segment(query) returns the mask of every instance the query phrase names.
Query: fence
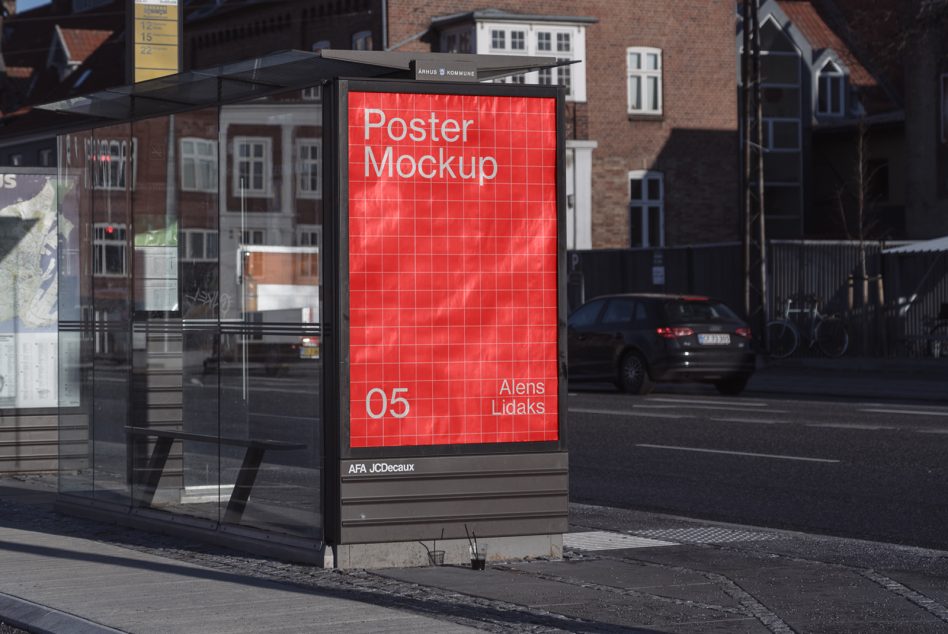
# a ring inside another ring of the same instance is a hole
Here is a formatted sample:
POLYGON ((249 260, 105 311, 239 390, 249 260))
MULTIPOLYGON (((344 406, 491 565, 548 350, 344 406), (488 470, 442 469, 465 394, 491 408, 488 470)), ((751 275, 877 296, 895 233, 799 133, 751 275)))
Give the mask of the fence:
MULTIPOLYGON (((781 241, 768 242, 768 289, 772 314, 779 302, 791 297, 816 296, 821 302, 821 311, 842 314, 850 324, 851 352, 870 355, 925 354, 925 346, 912 343, 925 340, 932 318, 938 313, 941 303, 948 302, 948 256, 943 253, 884 255, 883 248, 892 245, 865 241, 866 273, 873 281, 864 297, 862 282, 852 283, 859 275, 860 243, 855 241, 781 241)), ((592 250, 569 252, 568 302, 571 311, 586 300, 604 294, 628 292, 660 292, 708 295, 722 300, 739 311, 743 305, 743 267, 740 243, 653 249, 592 250)))

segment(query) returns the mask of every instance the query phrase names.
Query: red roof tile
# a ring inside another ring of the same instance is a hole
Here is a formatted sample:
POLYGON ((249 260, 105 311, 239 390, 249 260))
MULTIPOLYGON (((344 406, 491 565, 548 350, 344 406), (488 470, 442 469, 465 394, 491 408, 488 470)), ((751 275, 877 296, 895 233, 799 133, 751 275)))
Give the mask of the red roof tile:
POLYGON ((878 87, 878 81, 856 57, 852 52, 849 46, 832 29, 809 0, 781 0, 778 4, 790 20, 802 33, 817 52, 830 48, 842 60, 849 70, 851 84, 860 87, 878 87))
POLYGON ((87 58, 104 42, 112 35, 112 31, 104 30, 70 29, 57 27, 67 51, 70 62, 83 62, 87 58))

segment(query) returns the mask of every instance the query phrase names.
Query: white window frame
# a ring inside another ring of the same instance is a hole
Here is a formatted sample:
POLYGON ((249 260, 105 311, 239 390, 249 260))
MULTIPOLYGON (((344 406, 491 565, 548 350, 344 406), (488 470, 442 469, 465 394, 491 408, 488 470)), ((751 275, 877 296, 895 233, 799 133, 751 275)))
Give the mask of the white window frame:
POLYGON ((127 277, 128 271, 127 228, 125 224, 109 223, 94 223, 93 228, 93 276, 98 277, 127 277), (116 248, 120 250, 122 266, 120 271, 107 271, 106 264, 108 260, 106 253, 107 248, 116 248), (112 226, 115 231, 115 237, 107 237, 106 228, 112 226))
POLYGON ((322 197, 321 184, 322 147, 320 139, 314 138, 301 138, 297 140, 295 150, 297 182, 297 196, 301 198, 318 199, 322 197), (316 154, 315 158, 308 157, 304 158, 301 154, 303 148, 315 149, 316 154), (311 181, 307 178, 311 172, 315 172, 315 189, 310 189, 304 185, 311 181))
POLYGON ((220 253, 219 234, 218 230, 208 229, 183 229, 182 234, 183 248, 182 261, 195 262, 214 262, 218 261, 220 253), (197 256, 192 250, 192 237, 196 235, 203 235, 203 253, 197 256), (209 255, 211 245, 214 245, 215 254, 209 255))
POLYGON ((322 85, 316 85, 305 88, 301 90, 301 100, 306 101, 320 103, 322 99, 322 85))
POLYGON ((257 198, 270 198, 273 166, 272 149, 272 139, 267 137, 234 136, 233 145, 232 191, 233 195, 238 197, 243 193, 246 197, 257 198), (252 147, 258 144, 263 146, 263 156, 261 160, 263 164, 262 181, 262 189, 251 188, 252 183, 248 183, 242 190, 240 183, 240 167, 242 163, 248 162, 252 164, 258 162, 252 154, 245 159, 239 156, 239 147, 243 144, 247 144, 252 147))
POLYGON ((815 111, 818 117, 844 117, 847 111, 846 95, 848 83, 848 75, 838 62, 828 58, 816 74, 816 103, 815 111), (836 85, 839 91, 839 110, 832 110, 832 88, 826 99, 827 109, 823 111, 820 106, 820 99, 824 86, 825 78, 827 86, 836 85), (828 65, 832 65, 836 69, 827 71, 828 65))
POLYGON ((194 137, 182 137, 179 144, 180 156, 180 187, 181 191, 212 193, 218 193, 218 146, 216 140, 194 137), (187 187, 185 181, 186 165, 188 161, 193 162, 194 174, 194 184, 187 187), (210 170, 205 183, 202 179, 198 176, 204 171, 198 168, 203 164, 209 165, 210 170), (186 142, 192 144, 193 151, 186 153, 185 146, 186 142), (199 146, 210 150, 209 154, 203 154, 198 151, 199 146))
POLYGON ((628 47, 626 51, 627 73, 627 111, 629 115, 663 115, 663 60, 662 49, 651 47, 628 47), (638 80, 641 92, 641 108, 636 108, 633 101, 633 86, 636 79, 638 80), (644 69, 646 57, 654 54, 657 58, 657 69, 644 69), (651 102, 649 88, 650 80, 655 80, 655 100, 657 104, 656 109, 650 106, 651 102), (638 55, 640 60, 639 67, 633 67, 633 55, 638 55))
POLYGON ((535 23, 519 22, 496 22, 482 21, 477 23, 474 52, 501 53, 507 55, 554 56, 561 60, 577 62, 569 65, 498 79, 495 83, 536 84, 562 84, 568 87, 566 97, 567 101, 586 102, 585 26, 542 22, 535 23), (524 49, 511 49, 512 37, 513 32, 524 32, 524 49), (538 50, 540 33, 549 34, 550 50, 538 50), (504 33, 504 47, 495 46, 494 31, 504 33), (569 50, 558 50, 558 43, 567 38, 569 42, 569 50))
POLYGON ((373 50, 372 31, 368 30, 363 30, 353 34, 351 39, 352 45, 352 50, 360 50, 364 51, 369 50, 373 50))
POLYGON ((629 212, 630 228, 629 242, 632 247, 665 247, 665 240, 664 177, 663 172, 648 170, 635 170, 628 172, 628 180, 630 184, 629 199, 629 212), (631 190, 631 183, 633 179, 643 181, 642 191, 644 196, 648 195, 647 181, 652 180, 657 180, 659 184, 659 199, 641 198, 633 198, 631 190), (650 227, 649 208, 658 207, 659 211, 659 244, 650 244, 650 227), (637 213, 642 230, 641 240, 635 241, 633 218, 637 213))

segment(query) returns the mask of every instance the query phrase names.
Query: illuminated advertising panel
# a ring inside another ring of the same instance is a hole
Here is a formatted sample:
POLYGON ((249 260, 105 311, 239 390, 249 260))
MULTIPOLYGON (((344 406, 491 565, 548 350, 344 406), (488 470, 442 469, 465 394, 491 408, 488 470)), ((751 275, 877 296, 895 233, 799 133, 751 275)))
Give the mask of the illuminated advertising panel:
POLYGON ((348 124, 349 446, 355 448, 546 442, 559 440, 557 241, 557 100, 549 97, 351 91, 346 104, 348 124))

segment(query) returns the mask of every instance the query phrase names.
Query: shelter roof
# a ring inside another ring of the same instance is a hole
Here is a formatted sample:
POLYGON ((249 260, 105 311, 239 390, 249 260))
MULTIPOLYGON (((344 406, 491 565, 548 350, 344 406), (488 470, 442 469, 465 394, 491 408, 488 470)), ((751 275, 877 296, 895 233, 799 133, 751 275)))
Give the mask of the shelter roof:
POLYGON ((884 254, 901 254, 931 252, 944 252, 948 251, 948 235, 942 237, 924 241, 916 242, 910 244, 884 250, 884 254))
POLYGON ((1 133, 13 138, 30 138, 201 108, 212 105, 244 101, 311 86, 340 77, 369 78, 412 79, 414 63, 462 63, 475 70, 480 81, 566 64, 554 57, 338 50, 326 49, 314 52, 291 50, 274 53, 261 57, 168 76, 134 84, 115 87, 38 106, 38 110, 56 116, 42 117, 43 125, 17 130, 15 124, 1 133))

